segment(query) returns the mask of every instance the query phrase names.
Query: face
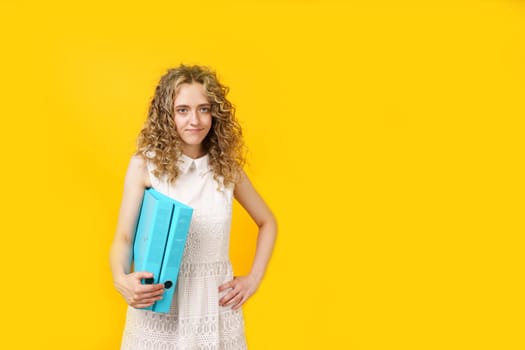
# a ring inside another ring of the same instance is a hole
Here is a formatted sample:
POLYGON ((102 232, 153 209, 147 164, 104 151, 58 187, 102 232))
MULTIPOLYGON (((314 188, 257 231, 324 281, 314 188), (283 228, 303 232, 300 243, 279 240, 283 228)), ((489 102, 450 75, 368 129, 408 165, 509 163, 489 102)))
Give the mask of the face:
POLYGON ((174 102, 174 109, 175 115, 174 119, 177 133, 181 138, 184 144, 184 153, 193 153, 193 155, 198 156, 195 152, 202 153, 202 143, 209 131, 212 124, 211 106, 204 91, 204 85, 194 82, 190 84, 183 84, 180 86, 174 102))

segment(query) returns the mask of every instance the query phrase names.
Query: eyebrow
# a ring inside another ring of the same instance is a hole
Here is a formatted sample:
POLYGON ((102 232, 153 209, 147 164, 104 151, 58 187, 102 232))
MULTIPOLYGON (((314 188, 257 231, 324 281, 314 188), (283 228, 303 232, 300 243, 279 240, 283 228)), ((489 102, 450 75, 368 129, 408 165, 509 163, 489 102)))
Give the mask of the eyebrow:
MULTIPOLYGON (((211 106, 211 103, 205 103, 197 105, 197 107, 207 106, 211 106)), ((185 104, 180 104, 178 105, 174 106, 176 107, 190 107, 189 105, 185 104)))

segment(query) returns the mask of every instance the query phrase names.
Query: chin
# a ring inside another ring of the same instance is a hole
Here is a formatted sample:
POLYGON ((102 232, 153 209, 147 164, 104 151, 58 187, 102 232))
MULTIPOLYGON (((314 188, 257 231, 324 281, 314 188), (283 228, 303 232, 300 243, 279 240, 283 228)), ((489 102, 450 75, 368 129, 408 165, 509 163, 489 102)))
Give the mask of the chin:
POLYGON ((193 146, 197 146, 202 145, 202 144, 204 140, 205 139, 201 139, 197 140, 194 139, 190 140, 183 140, 186 145, 193 146))

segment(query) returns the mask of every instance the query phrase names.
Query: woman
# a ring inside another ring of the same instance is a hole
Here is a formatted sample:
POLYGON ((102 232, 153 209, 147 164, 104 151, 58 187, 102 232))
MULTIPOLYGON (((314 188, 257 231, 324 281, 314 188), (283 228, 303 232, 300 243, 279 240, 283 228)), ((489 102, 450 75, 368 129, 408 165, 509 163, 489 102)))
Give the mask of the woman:
POLYGON ((226 98, 228 89, 219 82, 214 72, 205 67, 182 65, 169 71, 161 78, 150 106, 147 120, 138 140, 138 150, 131 159, 125 179, 123 197, 115 236, 110 256, 115 287, 129 304, 121 349, 245 349, 244 324, 241 307, 257 289, 262 279, 272 252, 277 231, 275 218, 242 169, 244 163, 242 131, 235 117, 234 107, 226 98), (169 314, 164 314, 141 310, 162 298, 164 288, 162 284, 145 285, 140 280, 153 277, 148 271, 131 271, 130 265, 133 237, 144 189, 151 187, 190 206, 194 209, 175 292, 169 314), (228 252, 233 197, 243 206, 259 228, 256 252, 249 275, 234 278, 228 252))

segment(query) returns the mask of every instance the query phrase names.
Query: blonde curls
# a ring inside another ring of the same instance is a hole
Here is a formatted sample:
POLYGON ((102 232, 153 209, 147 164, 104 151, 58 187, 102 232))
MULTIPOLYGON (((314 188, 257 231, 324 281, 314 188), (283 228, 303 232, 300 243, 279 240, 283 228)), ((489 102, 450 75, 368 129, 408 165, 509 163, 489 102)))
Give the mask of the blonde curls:
POLYGON ((179 174, 178 161, 181 154, 183 143, 176 130, 174 119, 174 100, 181 85, 196 82, 202 84, 211 106, 212 122, 212 127, 203 142, 204 147, 209 156, 209 164, 214 173, 214 177, 218 182, 221 177, 225 186, 236 182, 245 163, 244 146, 241 127, 235 117, 235 108, 226 97, 229 89, 218 81, 216 73, 207 67, 179 65, 179 67, 170 69, 161 78, 150 104, 147 119, 144 126, 139 135, 137 143, 137 154, 145 156, 155 165, 154 175, 158 177, 167 176, 169 182, 175 182, 179 174))

